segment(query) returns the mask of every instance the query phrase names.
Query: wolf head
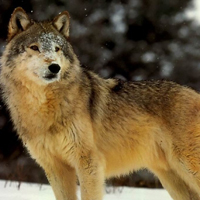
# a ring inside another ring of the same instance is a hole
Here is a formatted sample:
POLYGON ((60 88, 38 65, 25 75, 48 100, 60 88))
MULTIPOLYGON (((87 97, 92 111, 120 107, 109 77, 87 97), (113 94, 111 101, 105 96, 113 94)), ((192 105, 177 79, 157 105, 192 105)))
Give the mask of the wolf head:
POLYGON ((28 79, 37 83, 38 84, 47 84, 65 79, 70 75, 71 71, 79 67, 79 63, 68 40, 69 38, 69 15, 67 11, 62 12, 51 21, 37 22, 30 19, 26 13, 22 8, 16 8, 13 13, 10 20, 8 28, 8 43, 2 57, 1 61, 2 69, 2 73, 8 78, 11 73, 15 80, 20 79, 28 79))

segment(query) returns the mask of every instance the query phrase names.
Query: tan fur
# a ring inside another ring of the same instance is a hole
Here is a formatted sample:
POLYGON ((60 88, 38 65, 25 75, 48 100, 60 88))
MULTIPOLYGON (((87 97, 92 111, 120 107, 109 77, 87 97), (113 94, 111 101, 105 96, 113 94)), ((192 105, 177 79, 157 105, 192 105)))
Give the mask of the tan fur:
POLYGON ((176 84, 172 82, 160 81, 124 82, 113 79, 103 79, 91 72, 81 68, 79 62, 68 41, 69 21, 68 13, 64 12, 58 16, 51 22, 32 22, 21 8, 16 9, 9 23, 13 23, 13 17, 18 19, 19 23, 25 24, 28 28, 17 33, 9 30, 9 41, 1 59, 2 69, 0 77, 4 99, 10 111, 12 119, 20 137, 29 151, 31 156, 42 166, 54 191, 57 200, 76 200, 76 175, 81 183, 81 200, 103 200, 104 180, 109 177, 121 175, 142 168, 147 168, 157 176, 174 200, 199 200, 200 190, 200 95, 191 89, 176 84), (59 64, 61 68, 56 79, 45 81, 43 76, 49 73, 47 67, 53 63, 59 64), (54 52, 54 47, 57 43, 61 50, 54 52), (56 35, 53 39, 51 34, 56 35))

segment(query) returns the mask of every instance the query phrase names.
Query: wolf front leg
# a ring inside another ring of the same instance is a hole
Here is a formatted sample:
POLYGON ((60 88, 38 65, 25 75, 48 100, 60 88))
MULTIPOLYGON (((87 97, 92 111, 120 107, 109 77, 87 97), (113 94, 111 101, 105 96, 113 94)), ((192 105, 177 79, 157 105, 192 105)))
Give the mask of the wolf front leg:
POLYGON ((54 160, 53 165, 46 166, 46 168, 44 168, 48 179, 56 197, 56 200, 75 200, 77 199, 76 194, 76 177, 75 170, 66 164, 59 160, 54 160))
POLYGON ((103 199, 104 187, 104 166, 102 161, 99 157, 92 155, 90 153, 86 156, 81 156, 79 160, 76 171, 77 171, 78 178, 80 183, 81 191, 81 200, 101 200, 103 199))

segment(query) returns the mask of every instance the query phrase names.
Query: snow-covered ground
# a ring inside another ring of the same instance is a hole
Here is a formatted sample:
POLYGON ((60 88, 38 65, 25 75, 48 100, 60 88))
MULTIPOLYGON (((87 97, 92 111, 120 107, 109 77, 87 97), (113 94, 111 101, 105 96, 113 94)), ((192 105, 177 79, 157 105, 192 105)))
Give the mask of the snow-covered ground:
MULTIPOLYGON (((45 185, 35 184, 21 183, 20 188, 18 182, 13 182, 0 180, 0 199, 3 200, 55 200, 52 189, 49 185, 45 185)), ((162 200, 172 200, 166 190, 160 189, 140 189, 136 188, 120 187, 112 188, 114 187, 108 187, 110 188, 106 188, 105 197, 104 195, 104 200, 162 200)), ((78 194, 79 200, 80 200, 80 193, 78 190, 78 194)))

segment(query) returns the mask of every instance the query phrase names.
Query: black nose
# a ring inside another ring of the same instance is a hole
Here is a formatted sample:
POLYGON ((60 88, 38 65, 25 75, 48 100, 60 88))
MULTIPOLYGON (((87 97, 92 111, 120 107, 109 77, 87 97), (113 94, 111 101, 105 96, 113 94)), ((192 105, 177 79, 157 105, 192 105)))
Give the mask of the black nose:
POLYGON ((48 68, 52 73, 57 74, 60 70, 60 66, 57 64, 51 64, 48 68))

